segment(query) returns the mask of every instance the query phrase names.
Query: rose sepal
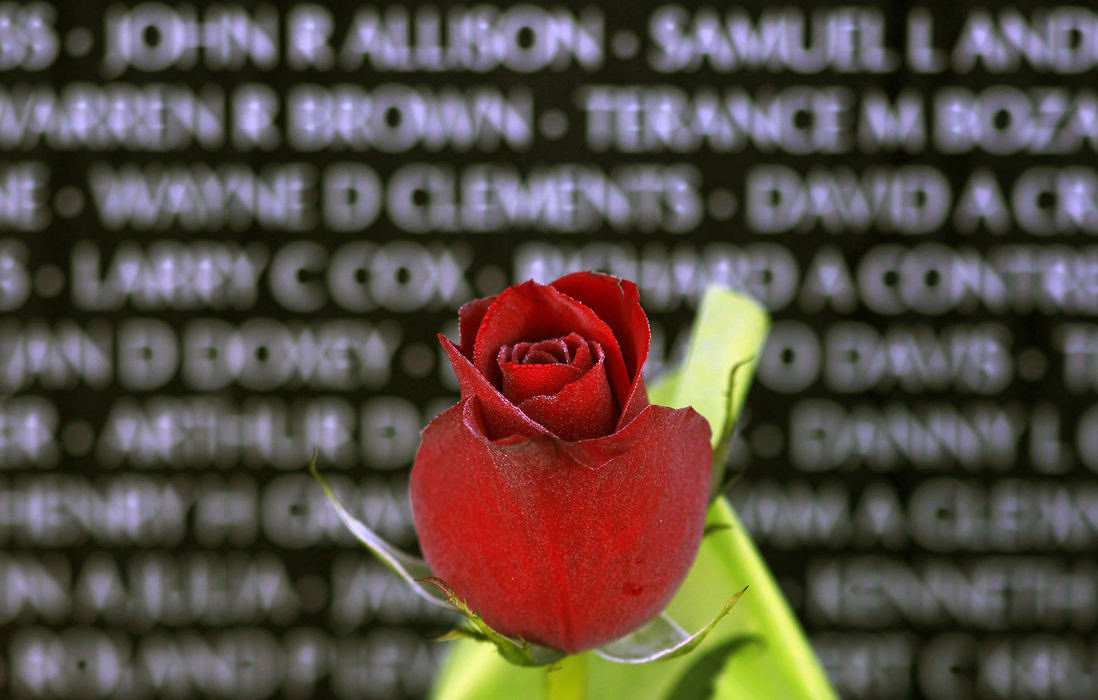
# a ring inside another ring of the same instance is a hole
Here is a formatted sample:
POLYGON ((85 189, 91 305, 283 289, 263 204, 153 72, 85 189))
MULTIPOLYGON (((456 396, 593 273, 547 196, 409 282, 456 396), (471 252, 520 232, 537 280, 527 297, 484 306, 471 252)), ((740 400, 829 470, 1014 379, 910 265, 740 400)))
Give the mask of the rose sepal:
POLYGON ((694 650, 723 618, 728 614, 747 590, 746 586, 730 597, 716 617, 694 634, 687 633, 664 612, 654 620, 629 634, 593 650, 595 654, 607 660, 622 664, 640 664, 673 659, 687 654, 694 650))
POLYGON ((354 536, 358 540, 385 565, 402 579, 421 597, 436 605, 447 608, 452 608, 446 595, 436 587, 423 585, 423 581, 434 576, 424 560, 404 552, 389 543, 349 512, 341 503, 331 487, 320 473, 317 467, 318 452, 314 450, 308 469, 319 484, 342 521, 354 536))
POLYGON ((437 639, 444 642, 449 639, 464 638, 494 644, 500 655, 510 663, 520 666, 540 666, 554 663, 565 655, 557 650, 530 643, 522 639, 515 640, 498 632, 485 623, 478 613, 470 609, 445 581, 432 575, 422 580, 432 584, 442 591, 449 603, 464 615, 472 627, 457 627, 447 634, 437 639))

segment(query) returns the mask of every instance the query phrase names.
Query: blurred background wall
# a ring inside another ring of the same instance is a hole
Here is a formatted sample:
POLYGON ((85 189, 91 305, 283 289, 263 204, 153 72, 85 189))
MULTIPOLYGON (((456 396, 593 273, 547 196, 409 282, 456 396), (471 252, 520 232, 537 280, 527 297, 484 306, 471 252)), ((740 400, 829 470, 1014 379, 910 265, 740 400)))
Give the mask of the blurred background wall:
POLYGON ((745 474, 729 495, 775 572, 845 698, 1089 698, 1098 696, 1098 402, 1098 91, 1098 10, 1085 4, 927 2, 704 5, 641 2, 525 4, 0 2, 0 695, 19 697, 422 697, 444 647, 428 639, 447 627, 351 539, 304 468, 313 449, 345 503, 392 542, 416 548, 405 489, 421 426, 457 396, 435 334, 456 335, 456 308, 514 282, 593 268, 638 281, 652 324, 651 377, 676 361, 702 289, 716 283, 743 290, 769 307, 775 322, 731 459, 745 474))

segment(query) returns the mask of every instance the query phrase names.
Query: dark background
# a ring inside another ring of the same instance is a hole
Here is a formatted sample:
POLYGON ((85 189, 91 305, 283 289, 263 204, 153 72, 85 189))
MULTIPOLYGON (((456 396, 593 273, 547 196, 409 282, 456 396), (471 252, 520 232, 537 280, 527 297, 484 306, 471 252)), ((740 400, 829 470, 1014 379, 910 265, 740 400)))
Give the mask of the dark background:
POLYGON ((571 269, 600 269, 637 281, 654 330, 649 376, 675 361, 706 283, 740 288, 769 305, 775 323, 730 460, 747 474, 729 494, 791 600, 843 697, 1082 698, 1098 696, 1094 547, 1098 540, 1097 251, 1098 11, 1027 3, 991 7, 959 2, 785 5, 754 2, 700 8, 651 3, 441 6, 245 3, 194 6, 0 3, 0 696, 416 697, 425 694, 442 647, 427 640, 447 626, 351 540, 304 468, 313 447, 345 503, 392 542, 415 549, 405 488, 419 428, 457 395, 434 336, 455 333, 459 305, 532 276, 544 283, 571 269), (682 126, 679 145, 601 139, 584 96, 612 89, 623 125, 658 93, 754 106, 753 131, 705 139, 682 126), (441 219, 420 227, 382 201, 375 215, 335 220, 324 188, 350 170, 376 174, 377 198, 391 197, 395 182, 432 177, 440 189, 409 200, 441 219), (295 141, 291 104, 301 88, 366 97, 331 118, 372 126, 352 143, 295 141), (462 17, 484 17, 490 30, 471 44, 510 48, 485 64, 426 65, 426 29, 437 14, 445 29, 462 17), (442 97, 467 108, 474 94, 511 114, 512 131, 446 139, 458 112, 431 111, 442 97), (303 221, 277 211, 293 194, 220 201, 212 181, 264 188, 293 165, 304 179, 303 221), (868 102, 890 106, 911 99, 924 138, 864 140, 868 102), (949 205, 928 225, 899 224, 888 206, 873 216, 873 196, 926 211, 936 202, 898 186, 916 176, 945 185, 949 205), (659 17, 678 18, 670 33, 713 42, 711 55, 660 71, 659 17), (274 97, 274 121, 259 144, 235 137, 249 92, 274 97), (942 69, 929 72, 909 61, 910 14, 930 19, 942 69), (303 65, 300 50, 308 19, 331 22, 333 61, 325 67, 303 65), (201 136, 146 128, 177 121, 200 97, 224 108, 201 136), (377 15, 371 55, 344 63, 349 28, 367 28, 377 15), (828 98, 837 96, 839 145, 802 138, 825 123, 828 98), (767 172, 795 178, 797 194, 775 203, 760 187, 767 172), (754 213, 796 213, 809 202, 821 211, 771 231, 754 213), (1002 194, 972 223, 973 179, 1002 194), (732 60, 753 30, 770 59, 732 60), (407 20, 422 51, 401 63, 401 21, 407 20), (203 381, 196 358, 212 359, 235 372, 203 381), (579 58, 566 48, 575 25, 593 37, 579 58), (886 69, 875 63, 876 26, 896 61, 886 69), (537 45, 560 49, 556 59, 521 67, 537 45), (477 178, 487 171, 490 207, 475 209, 477 178), (948 123, 965 123, 968 141, 943 140, 948 123), (585 208, 611 190, 612 216, 585 208), (155 96, 175 95, 168 119, 158 115, 155 96), (405 106, 369 122, 369 104, 405 106), (242 28, 252 53, 223 40, 242 28), (130 63, 112 60, 119 45, 137 52, 130 63), (417 137, 398 140, 405 124, 419 124, 417 137))

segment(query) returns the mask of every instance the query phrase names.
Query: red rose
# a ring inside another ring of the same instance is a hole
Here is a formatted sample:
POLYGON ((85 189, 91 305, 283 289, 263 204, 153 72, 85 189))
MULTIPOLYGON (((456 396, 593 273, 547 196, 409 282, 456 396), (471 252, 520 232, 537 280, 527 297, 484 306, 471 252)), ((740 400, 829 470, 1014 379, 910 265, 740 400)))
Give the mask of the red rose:
POLYGON ((415 524, 424 556, 434 572, 498 631, 571 653, 597 646, 626 634, 659 615, 682 582, 700 545, 709 493, 712 455, 708 422, 693 410, 649 405, 641 373, 649 348, 649 328, 635 284, 602 274, 576 272, 545 286, 532 282, 512 286, 496 296, 471 302, 460 310, 460 347, 439 336, 461 384, 462 400, 432 420, 424 431, 411 476, 411 499, 415 524))

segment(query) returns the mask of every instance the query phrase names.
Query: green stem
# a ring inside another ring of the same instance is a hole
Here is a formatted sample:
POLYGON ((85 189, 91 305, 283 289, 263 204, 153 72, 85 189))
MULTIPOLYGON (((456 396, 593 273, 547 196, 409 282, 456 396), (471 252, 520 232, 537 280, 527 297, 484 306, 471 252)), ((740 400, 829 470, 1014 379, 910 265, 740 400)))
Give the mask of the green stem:
POLYGON ((549 667, 545 673, 545 700, 587 700, 587 654, 582 654, 566 656, 549 667))

